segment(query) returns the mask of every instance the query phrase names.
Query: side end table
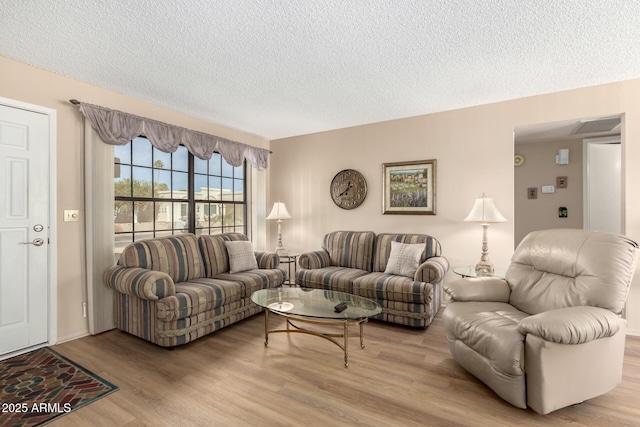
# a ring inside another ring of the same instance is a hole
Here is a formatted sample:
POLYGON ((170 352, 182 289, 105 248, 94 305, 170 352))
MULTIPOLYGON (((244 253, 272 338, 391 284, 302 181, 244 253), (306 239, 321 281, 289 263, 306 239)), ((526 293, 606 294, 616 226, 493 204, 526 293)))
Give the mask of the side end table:
POLYGON ((289 251, 285 251, 277 253, 279 257, 281 264, 287 264, 288 279, 282 284, 295 287, 296 285, 297 259, 300 255, 300 253, 289 251))

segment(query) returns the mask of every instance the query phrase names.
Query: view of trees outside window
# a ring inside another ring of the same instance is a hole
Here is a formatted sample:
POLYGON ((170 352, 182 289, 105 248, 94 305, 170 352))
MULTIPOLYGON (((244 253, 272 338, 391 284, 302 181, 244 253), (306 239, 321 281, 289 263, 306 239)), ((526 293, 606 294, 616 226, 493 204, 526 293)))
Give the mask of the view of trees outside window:
POLYGON ((148 238, 184 233, 215 234, 234 231, 246 234, 246 228, 245 165, 234 167, 228 164, 219 153, 214 153, 210 160, 203 160, 191 155, 183 145, 173 153, 165 153, 152 146, 146 138, 138 137, 125 145, 115 146, 114 181, 115 198, 114 204, 115 242, 118 251, 131 242, 148 238))

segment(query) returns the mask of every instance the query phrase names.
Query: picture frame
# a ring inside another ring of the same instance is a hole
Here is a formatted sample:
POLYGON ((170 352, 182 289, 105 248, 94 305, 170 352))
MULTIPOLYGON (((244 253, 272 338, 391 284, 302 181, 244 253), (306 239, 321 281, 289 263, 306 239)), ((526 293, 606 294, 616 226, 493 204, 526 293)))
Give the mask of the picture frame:
POLYGON ((437 160, 412 161, 389 163, 383 163, 383 214, 422 215, 436 215, 436 178, 437 160))

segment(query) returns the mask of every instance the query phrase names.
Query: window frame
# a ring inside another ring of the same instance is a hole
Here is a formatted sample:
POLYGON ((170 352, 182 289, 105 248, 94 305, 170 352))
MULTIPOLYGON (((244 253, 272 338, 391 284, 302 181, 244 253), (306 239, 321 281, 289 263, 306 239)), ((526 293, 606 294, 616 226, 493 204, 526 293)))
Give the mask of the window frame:
POLYGON ((190 233, 197 234, 218 234, 232 231, 247 234, 250 227, 249 223, 248 198, 247 163, 245 159, 240 167, 230 166, 219 153, 215 151, 211 160, 197 160, 207 162, 207 173, 195 170, 196 157, 181 145, 187 153, 187 191, 186 198, 177 198, 175 192, 184 190, 173 190, 174 174, 186 172, 182 169, 174 169, 174 153, 163 153, 172 157, 168 169, 163 163, 162 167, 157 167, 156 152, 157 148, 153 147, 147 138, 141 136, 124 145, 129 147, 128 163, 122 162, 114 153, 114 206, 114 241, 118 241, 119 236, 127 236, 131 237, 120 241, 125 244, 152 237, 190 233), (134 168, 149 169, 151 173, 151 182, 151 196, 134 195, 134 168), (136 230, 135 203, 151 203, 152 220, 150 229, 145 228, 136 230), (136 139, 145 139, 151 147, 151 156, 150 167, 136 163, 134 146, 136 139), (195 190, 196 175, 207 177, 208 189, 215 188, 220 190, 219 199, 212 199, 210 191, 205 199, 196 199, 195 190), (169 198, 156 197, 156 187, 161 183, 155 172, 160 170, 167 171, 171 174, 169 190, 171 193, 169 198), (221 212, 219 225, 212 225, 210 216, 207 217, 207 225, 198 222, 197 213, 199 207, 210 212, 212 207, 221 212), (129 186, 128 196, 118 195, 115 190, 122 168, 129 168, 129 186), (131 203, 131 222, 118 222, 117 217, 119 213, 116 209, 116 202, 131 203), (157 228, 159 211, 166 208, 171 210, 170 228, 157 228), (185 203, 188 207, 187 219, 184 229, 176 226, 180 219, 175 219, 176 204, 181 204, 180 210, 184 209, 185 203), (224 191, 223 183, 226 178, 232 180, 231 196, 230 200, 221 196, 224 191), (235 185, 239 179, 242 183, 242 200, 236 199, 235 185), (211 162, 219 160, 219 175, 212 174, 211 162), (226 210, 232 208, 231 225, 225 222, 226 210), (220 187, 211 187, 211 178, 219 180, 220 187), (130 224, 130 229, 118 230, 118 224, 130 224), (229 167, 232 174, 224 174, 229 167), (241 168, 241 177, 237 174, 241 168))

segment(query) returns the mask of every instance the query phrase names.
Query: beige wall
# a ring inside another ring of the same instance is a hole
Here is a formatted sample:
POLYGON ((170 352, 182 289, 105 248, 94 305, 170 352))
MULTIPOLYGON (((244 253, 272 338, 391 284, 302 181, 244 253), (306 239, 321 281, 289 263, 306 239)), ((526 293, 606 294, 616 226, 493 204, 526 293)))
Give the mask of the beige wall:
POLYGON ((73 98, 86 102, 101 105, 204 132, 264 148, 268 146, 268 140, 217 125, 119 94, 0 57, 0 97, 8 98, 57 110, 57 168, 58 172, 57 193, 57 229, 58 241, 54 243, 58 252, 58 340, 62 341, 85 335, 88 331, 87 321, 82 316, 82 302, 86 297, 86 284, 84 266, 84 234, 83 141, 83 119, 77 108, 67 101, 73 98), (63 209, 79 209, 81 213, 81 222, 62 222, 63 209))
POLYGON ((530 231, 557 228, 583 228, 583 184, 582 139, 567 141, 554 141, 520 144, 515 146, 515 153, 523 155, 526 159, 523 165, 515 168, 515 191, 514 198, 515 210, 514 214, 515 222, 515 247, 530 231), (567 176, 567 188, 563 189, 556 188, 554 193, 543 194, 541 187, 551 185, 556 186, 556 179, 560 176, 567 176), (564 148, 569 148, 569 165, 557 165, 554 160, 558 150, 564 148), (527 188, 537 188, 537 199, 528 199, 527 188), (561 219, 558 214, 559 207, 567 207, 569 216, 561 219))
MULTIPOLYGON (((485 192, 494 199, 509 222, 492 225, 489 232, 491 260, 498 266, 507 266, 513 249, 514 235, 514 203, 513 130, 518 126, 584 117, 625 114, 622 138, 624 162, 630 165, 640 162, 640 80, 625 82, 410 118, 273 141, 269 145, 274 152, 267 173, 255 173, 261 178, 251 192, 255 202, 267 192, 268 207, 279 199, 285 202, 294 218, 283 223, 284 243, 288 248, 302 250, 319 249, 322 236, 327 232, 339 229, 410 232, 414 231, 432 234, 442 242, 444 251, 453 266, 476 263, 480 256, 481 226, 461 221, 472 207, 474 199, 485 192), (382 162, 438 159, 437 216, 382 215, 382 162), (342 210, 332 204, 328 188, 334 174, 345 168, 354 168, 363 173, 369 185, 369 192, 363 206, 351 211, 342 210)), ((67 100, 74 98, 263 147, 268 145, 264 139, 207 122, 125 96, 0 57, 0 96, 56 109, 58 120, 58 243, 58 338, 64 340, 84 335, 89 331, 80 306, 85 295, 84 260, 84 222, 62 223, 62 210, 67 209, 83 209, 83 131, 81 114, 67 100)), ((631 238, 640 241, 640 195, 632 191, 640 180, 640 170, 629 167, 625 171, 626 189, 626 231, 631 238)), ((265 206, 259 205, 252 208, 254 240, 276 247, 276 225, 274 221, 264 224, 265 206)), ((635 332, 640 334, 640 274, 636 274, 628 305, 629 326, 635 332)))
MULTIPOLYGON (((588 117, 626 114, 622 133, 624 164, 635 165, 640 159, 640 79, 625 82, 580 89, 451 111, 272 141, 269 204, 279 199, 286 203, 293 218, 283 223, 284 244, 291 249, 306 250, 319 248, 323 234, 337 229, 370 230, 377 232, 421 232, 431 234, 440 240, 445 254, 453 266, 473 264, 479 260, 481 245, 481 227, 477 224, 463 222, 475 199, 484 192, 495 200, 508 222, 491 225, 489 232, 490 257, 496 266, 507 267, 513 250, 514 238, 514 129, 519 126, 588 117), (382 215, 382 163, 390 162, 437 159, 437 216, 412 216, 382 215), (363 205, 351 211, 341 210, 332 203, 328 189, 332 178, 338 171, 351 167, 361 172, 368 182, 369 192, 363 205)), ((626 190, 626 231, 631 238, 640 241, 640 194, 632 190, 640 181, 640 169, 627 167, 625 172, 626 190)), ((634 333, 640 333, 640 274, 636 274, 628 304, 629 326, 634 333)), ((270 242, 275 245, 275 224, 270 224, 270 242)), ((452 280, 455 276, 450 272, 445 280, 452 280)))

